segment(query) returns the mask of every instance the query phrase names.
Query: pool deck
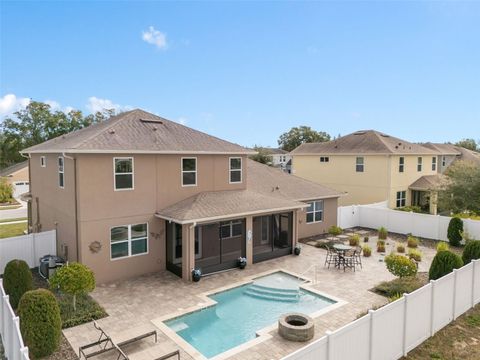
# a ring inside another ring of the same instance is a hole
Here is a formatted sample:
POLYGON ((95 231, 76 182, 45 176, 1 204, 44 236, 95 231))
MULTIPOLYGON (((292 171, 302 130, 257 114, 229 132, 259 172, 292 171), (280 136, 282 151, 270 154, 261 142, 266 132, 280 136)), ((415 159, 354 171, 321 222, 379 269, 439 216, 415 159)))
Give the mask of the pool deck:
MULTIPOLYGON (((321 315, 314 318, 316 330, 314 340, 323 336, 326 330, 334 330, 357 318, 359 314, 375 306, 386 303, 386 299, 369 291, 373 287, 380 282, 394 278, 387 270, 384 263, 379 261, 381 256, 374 250, 371 258, 362 258, 363 268, 355 272, 323 267, 326 251, 312 246, 304 245, 300 256, 286 256, 252 265, 243 270, 237 269, 203 278, 199 283, 185 282, 170 272, 165 271, 105 285, 99 285, 92 295, 106 310, 110 316, 98 321, 99 325, 113 337, 136 336, 149 329, 158 331, 158 343, 154 344, 152 338, 144 339, 135 344, 125 348, 125 352, 139 360, 151 360, 176 349, 181 350, 181 359, 201 359, 200 353, 195 354, 186 346, 175 340, 171 333, 154 325, 160 319, 165 319, 209 304, 204 295, 240 284, 263 273, 281 270, 302 275, 307 269, 311 269, 302 276, 314 280, 316 271, 317 283, 310 286, 316 291, 343 300, 342 304, 321 315)), ((307 344, 289 342, 280 337, 274 329, 265 331, 267 336, 257 338, 252 345, 240 351, 229 353, 228 359, 259 359, 279 359, 307 344)), ((79 346, 98 340, 99 335, 91 323, 64 330, 64 334, 77 354, 79 346)), ((427 271, 435 252, 432 248, 419 247, 424 257, 419 266, 419 271, 427 271)), ((95 358, 97 359, 116 359, 116 355, 112 352, 95 358)), ((386 253, 396 244, 391 240, 386 253)), ((375 239, 370 239, 370 246, 375 248, 375 239)))

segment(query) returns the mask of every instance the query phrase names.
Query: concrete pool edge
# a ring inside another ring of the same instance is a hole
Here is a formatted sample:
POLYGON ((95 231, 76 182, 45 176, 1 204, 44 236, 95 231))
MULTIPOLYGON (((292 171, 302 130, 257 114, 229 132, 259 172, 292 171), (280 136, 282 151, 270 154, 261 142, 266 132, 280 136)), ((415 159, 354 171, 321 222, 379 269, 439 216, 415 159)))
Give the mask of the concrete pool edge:
POLYGON ((298 286, 304 290, 334 302, 324 308, 308 315, 314 319, 348 303, 346 301, 313 288, 313 283, 310 278, 285 269, 273 269, 264 272, 245 277, 243 280, 196 295, 202 301, 195 305, 151 320, 151 323, 161 330, 164 334, 195 360, 222 360, 246 350, 260 343, 272 338, 271 332, 277 329, 277 322, 256 331, 256 338, 248 341, 210 358, 205 357, 202 353, 185 340, 172 329, 164 323, 170 321, 193 312, 197 312, 216 305, 218 303, 210 297, 217 294, 252 283, 255 279, 275 273, 281 272, 305 281, 298 286))

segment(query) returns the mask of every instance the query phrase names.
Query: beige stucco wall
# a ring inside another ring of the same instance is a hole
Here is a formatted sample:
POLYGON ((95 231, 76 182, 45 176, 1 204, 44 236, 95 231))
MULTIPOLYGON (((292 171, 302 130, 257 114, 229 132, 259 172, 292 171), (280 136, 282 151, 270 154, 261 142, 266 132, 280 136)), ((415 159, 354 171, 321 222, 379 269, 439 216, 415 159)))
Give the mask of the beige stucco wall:
POLYGON ((306 209, 299 210, 297 213, 298 237, 300 239, 311 236, 326 233, 329 227, 333 225, 337 225, 337 210, 338 198, 331 198, 329 199, 324 199, 324 206, 323 221, 315 223, 306 223, 306 209))
POLYGON ((339 200, 339 205, 364 204, 385 201, 389 196, 389 176, 390 174, 388 156, 372 156, 364 155, 364 172, 356 173, 356 156, 350 155, 334 155, 322 154, 322 156, 329 156, 329 162, 325 163, 319 161, 320 155, 294 155, 292 161, 294 172, 295 175, 335 189, 339 191, 349 193, 345 196, 342 196, 339 200))

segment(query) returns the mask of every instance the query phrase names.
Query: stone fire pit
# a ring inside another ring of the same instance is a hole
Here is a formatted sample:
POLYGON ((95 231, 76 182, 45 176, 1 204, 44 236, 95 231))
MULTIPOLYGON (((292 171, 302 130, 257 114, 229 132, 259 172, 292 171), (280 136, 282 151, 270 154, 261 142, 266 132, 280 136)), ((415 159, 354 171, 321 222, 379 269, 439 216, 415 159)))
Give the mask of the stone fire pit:
POLYGON ((278 331, 280 335, 285 339, 291 341, 304 342, 312 339, 314 335, 314 324, 313 319, 306 315, 299 313, 287 313, 282 316, 279 320, 278 325, 278 331))

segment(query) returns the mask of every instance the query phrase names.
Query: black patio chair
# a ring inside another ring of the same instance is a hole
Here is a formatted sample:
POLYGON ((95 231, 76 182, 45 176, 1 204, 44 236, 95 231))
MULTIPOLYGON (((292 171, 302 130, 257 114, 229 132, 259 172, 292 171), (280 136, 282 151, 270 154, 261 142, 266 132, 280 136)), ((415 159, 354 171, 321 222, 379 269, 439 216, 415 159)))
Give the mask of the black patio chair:
POLYGON ((356 270, 356 251, 355 249, 351 249, 351 250, 346 251, 344 255, 343 256, 343 260, 342 258, 344 273, 347 267, 353 269, 354 273, 356 270))
POLYGON ((330 247, 327 244, 326 247, 327 253, 324 266, 327 266, 328 264, 328 268, 332 265, 337 266, 337 265, 339 261, 339 255, 335 249, 330 247))

